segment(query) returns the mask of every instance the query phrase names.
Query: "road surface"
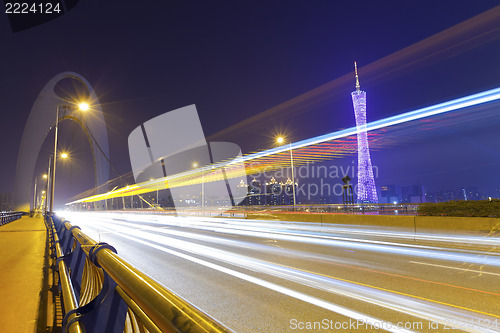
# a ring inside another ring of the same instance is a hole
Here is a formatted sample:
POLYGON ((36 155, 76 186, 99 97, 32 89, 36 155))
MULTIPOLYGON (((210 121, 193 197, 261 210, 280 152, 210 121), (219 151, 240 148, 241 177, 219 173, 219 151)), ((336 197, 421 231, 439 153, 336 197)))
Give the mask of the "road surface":
POLYGON ((359 226, 220 218, 182 217, 126 213, 72 213, 64 212, 63 216, 95 240, 113 245, 120 256, 171 290, 236 332, 500 332, 500 239, 491 235, 465 236, 436 234, 414 235, 411 231, 359 226))

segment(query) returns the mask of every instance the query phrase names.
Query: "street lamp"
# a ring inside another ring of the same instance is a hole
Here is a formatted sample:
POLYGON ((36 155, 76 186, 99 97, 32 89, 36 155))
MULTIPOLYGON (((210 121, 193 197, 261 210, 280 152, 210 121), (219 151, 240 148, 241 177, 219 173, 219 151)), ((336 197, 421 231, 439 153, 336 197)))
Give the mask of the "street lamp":
MULTIPOLYGON (((46 211, 46 209, 47 201, 45 193, 46 193, 48 185, 48 174, 43 174, 42 176, 45 181, 45 190, 42 191, 42 194, 44 194, 42 198, 46 198, 43 200, 42 199, 42 204, 40 205, 40 209, 43 207, 41 207, 43 204, 44 208, 44 215, 46 211)), ((49 163, 50 165, 50 160, 49 163)))
POLYGON ((38 177, 35 177, 34 195, 33 202, 33 214, 35 213, 36 209, 36 202, 37 186, 37 181, 38 177))
MULTIPOLYGON (((204 174, 202 169, 201 172, 202 179, 201 188, 201 207, 204 207, 204 174)), ((198 168, 198 165, 200 165, 196 162, 194 162, 192 166, 193 166, 194 169, 198 168)))
POLYGON ((45 205, 46 197, 46 192, 44 189, 42 192, 41 199, 41 203, 39 204, 40 208, 41 210, 43 205, 44 206, 45 205))
MULTIPOLYGON (((296 208, 296 201, 295 188, 294 169, 293 158, 292 147, 292 143, 290 142, 289 144, 290 158, 292 178, 292 183, 293 203, 293 209, 295 212, 296 208)), ((283 137, 279 137, 276 139, 277 143, 281 144, 285 142, 285 140, 283 137)))
MULTIPOLYGON (((37 205, 37 201, 38 203, 39 201, 37 197, 37 185, 39 176, 38 176, 36 177, 35 178, 34 196, 33 205, 33 211, 36 211, 36 207, 41 205, 37 205)), ((48 177, 47 174, 43 174, 42 177, 45 181, 48 177)), ((44 191, 43 189, 42 194, 45 194, 45 190, 44 191)), ((45 185, 47 185, 46 183, 45 185)))
MULTIPOLYGON (((44 208, 44 214, 47 214, 48 210, 48 202, 50 197, 49 197, 51 193, 51 185, 49 181, 49 177, 51 180, 51 168, 53 155, 50 155, 49 158, 48 166, 47 171, 47 180, 45 184, 46 196, 44 208)), ((45 174, 44 177, 45 179, 45 174)))
POLYGON ((89 109, 89 104, 85 103, 86 102, 82 102, 78 104, 78 106, 79 110, 84 111, 90 110, 89 109))
MULTIPOLYGON (((51 176, 50 206, 50 212, 53 213, 54 196, 55 188, 55 175, 56 171, 57 151, 58 130, 59 116, 59 109, 63 106, 68 107, 68 105, 58 104, 56 108, 56 115, 55 130, 53 162, 51 176)), ((78 105, 78 110, 85 111, 89 109, 89 105, 83 102, 78 105)), ((63 158, 67 158, 69 154, 64 153, 60 155, 63 158)))
MULTIPOLYGON (((159 192, 158 184, 158 180, 156 183, 156 204, 155 208, 156 208, 159 206, 158 199, 159 201, 158 190, 159 192)), ((150 182, 151 182, 155 179, 151 178, 150 177, 150 182)))

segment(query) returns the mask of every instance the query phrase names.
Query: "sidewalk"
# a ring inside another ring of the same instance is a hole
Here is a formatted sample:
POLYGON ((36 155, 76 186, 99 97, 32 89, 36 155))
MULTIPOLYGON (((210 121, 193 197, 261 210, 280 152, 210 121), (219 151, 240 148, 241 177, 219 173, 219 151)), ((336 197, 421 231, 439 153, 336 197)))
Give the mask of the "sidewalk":
POLYGON ((30 333, 37 331, 41 294, 43 287, 44 269, 46 249, 46 240, 47 236, 45 224, 41 216, 31 218, 24 216, 22 218, 0 227, 0 327, 2 332, 30 333))

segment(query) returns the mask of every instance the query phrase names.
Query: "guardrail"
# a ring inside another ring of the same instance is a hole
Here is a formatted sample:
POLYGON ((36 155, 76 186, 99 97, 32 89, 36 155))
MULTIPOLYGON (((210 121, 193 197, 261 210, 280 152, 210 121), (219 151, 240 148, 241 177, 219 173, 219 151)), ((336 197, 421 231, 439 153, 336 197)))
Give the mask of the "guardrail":
POLYGON ((329 213, 356 214, 368 214, 391 215, 418 215, 418 208, 420 204, 416 203, 401 203, 399 204, 299 204, 294 207, 293 205, 266 205, 238 206, 233 209, 246 212, 280 212, 329 213))
MULTIPOLYGON (((192 216, 218 217, 247 218, 247 213, 275 213, 279 212, 306 213, 336 213, 340 214, 371 215, 418 215, 420 203, 401 203, 399 204, 299 204, 294 207, 293 205, 248 205, 236 206, 229 210, 222 210, 217 207, 205 207, 201 210, 200 207, 184 207, 178 210, 170 207, 163 207, 159 210, 149 208, 145 209, 133 208, 135 209, 125 208, 127 209, 118 208, 108 209, 108 211, 119 212, 128 212, 163 215, 192 216)), ((76 211, 95 211, 91 209, 80 209, 76 206, 71 208, 76 211)))
POLYGON ((14 221, 20 218, 21 218, 24 213, 22 212, 0 212, 0 226, 14 221))
POLYGON ((48 224, 54 240, 64 312, 63 332, 77 333, 154 332, 187 332, 191 333, 206 332, 230 332, 230 330, 158 283, 119 257, 113 247, 106 243, 98 243, 82 232, 78 226, 73 226, 68 222, 55 217, 46 216, 48 224))

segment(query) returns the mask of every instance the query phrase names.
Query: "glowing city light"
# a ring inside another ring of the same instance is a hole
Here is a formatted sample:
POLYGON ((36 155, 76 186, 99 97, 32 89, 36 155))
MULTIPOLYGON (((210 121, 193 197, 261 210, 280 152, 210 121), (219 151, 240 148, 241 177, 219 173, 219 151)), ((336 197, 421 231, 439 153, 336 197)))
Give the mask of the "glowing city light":
POLYGON ((88 104, 84 102, 83 102, 78 105, 79 109, 79 110, 84 111, 90 110, 89 109, 89 104, 88 104))
MULTIPOLYGON (((298 165, 301 160, 308 161, 318 160, 326 155, 341 157, 356 151, 355 141, 354 137, 358 131, 357 127, 352 127, 323 135, 258 152, 239 157, 229 162, 216 163, 201 170, 191 170, 178 174, 165 177, 162 181, 168 182, 170 188, 175 184, 174 180, 179 182, 178 186, 189 185, 186 181, 192 181, 193 176, 201 181, 201 176, 197 177, 201 172, 208 173, 210 169, 222 167, 229 168, 232 164, 237 165, 242 162, 255 162, 247 166, 247 174, 252 174, 262 170, 253 166, 257 160, 262 160, 264 164, 283 165, 288 163, 288 153, 291 148, 294 152, 294 160, 296 156, 298 165), (307 147, 314 147, 302 153, 299 149, 307 147), (280 160, 275 160, 276 155, 282 155, 280 160), (322 143, 323 147, 313 148, 322 143)), ((455 111, 462 109, 500 100, 500 87, 449 101, 367 123, 366 128, 367 135, 379 135, 374 131, 384 128, 455 111)), ((123 188, 115 192, 117 196, 126 196, 147 193, 153 191, 136 183, 128 189, 123 188)), ((80 202, 90 202, 102 200, 106 197, 101 194, 84 198, 68 203, 67 205, 80 202)))
MULTIPOLYGON (((366 124, 366 131, 368 132, 387 127, 441 114, 494 101, 500 100, 500 87, 490 90, 475 94, 438 104, 412 111, 374 121, 366 124)), ((291 148, 288 146, 274 148, 248 155, 240 157, 229 163, 239 163, 243 161, 248 161, 262 157, 280 153, 291 149, 295 150, 300 148, 351 136, 357 134, 357 127, 352 127, 300 141, 291 144, 291 148)))
POLYGON ((366 92, 360 90, 356 61, 355 64, 356 90, 351 93, 353 103, 356 122, 358 150, 358 170, 357 179, 358 183, 357 192, 358 201, 362 203, 378 203, 378 199, 375 184, 368 142, 366 119, 366 92))

